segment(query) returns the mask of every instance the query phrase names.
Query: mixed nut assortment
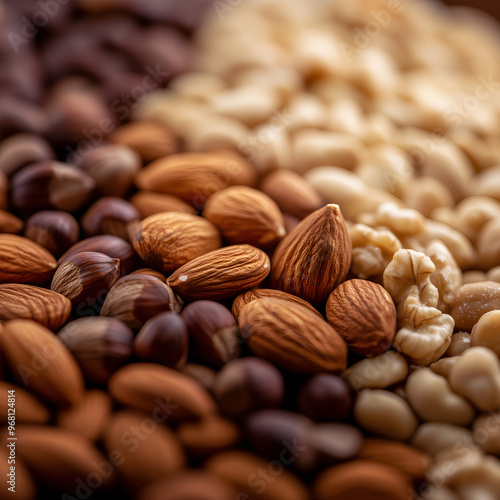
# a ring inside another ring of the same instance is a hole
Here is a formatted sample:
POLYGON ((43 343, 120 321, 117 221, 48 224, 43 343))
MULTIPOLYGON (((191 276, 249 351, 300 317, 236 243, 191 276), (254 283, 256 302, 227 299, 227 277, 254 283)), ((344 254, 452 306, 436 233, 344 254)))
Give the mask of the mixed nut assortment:
MULTIPOLYGON (((60 94, 52 109, 62 113, 58 127, 44 130, 0 121, 5 138, 0 143, 0 351, 2 443, 16 443, 0 451, 0 469, 15 485, 16 498, 131 498, 139 500, 484 500, 500 499, 500 189, 498 27, 486 17, 466 8, 446 8, 429 1, 317 0, 257 0, 242 2, 220 0, 197 32, 196 69, 173 79, 168 89, 157 90, 132 109, 134 121, 114 127, 83 151, 73 149, 87 125, 83 115, 94 110, 77 85, 61 86, 78 97, 60 94), (10 460, 15 457, 14 481, 10 460)), ((90 15, 84 27, 53 35, 41 52, 85 70, 96 67, 112 73, 121 59, 110 48, 127 30, 132 16, 184 25, 169 2, 77 1, 79 9, 113 18, 111 26, 90 15), (80 45, 88 28, 99 34, 93 46, 80 45), (76 46, 96 56, 93 62, 73 57, 76 46)), ((127 39, 129 51, 171 50, 161 42, 169 33, 150 27, 146 46, 127 39)), ((53 60, 51 78, 59 78, 60 65, 53 60)), ((0 499, 12 494, 2 487, 0 499)))

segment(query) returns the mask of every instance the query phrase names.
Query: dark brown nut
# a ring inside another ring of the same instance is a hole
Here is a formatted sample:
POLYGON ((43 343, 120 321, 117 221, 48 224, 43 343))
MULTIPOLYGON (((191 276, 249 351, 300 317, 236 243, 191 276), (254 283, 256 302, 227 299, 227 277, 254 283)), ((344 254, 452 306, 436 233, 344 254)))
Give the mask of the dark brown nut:
POLYGON ((146 162, 172 154, 177 151, 177 142, 171 131, 163 125, 155 122, 140 121, 123 125, 118 128, 109 136, 109 140, 114 143, 126 145, 131 148, 137 151, 144 161, 146 162))
POLYGON ((8 403, 9 391, 15 390, 15 421, 21 423, 34 423, 47 424, 51 418, 51 414, 48 408, 38 399, 31 393, 24 389, 9 382, 0 381, 0 422, 7 425, 8 419, 8 415, 12 413, 8 411, 9 407, 8 403))
POLYGON ((7 178, 4 173, 0 172, 0 209, 7 209, 8 205, 8 198, 9 182, 7 178))
POLYGON ((117 465, 121 478, 125 485, 134 491, 138 490, 151 482, 162 478, 182 469, 185 465, 185 455, 180 442, 174 432, 160 422, 154 420, 153 415, 129 410, 123 410, 114 414, 107 427, 104 434, 104 441, 106 449, 109 454, 119 452, 122 459, 117 465))
POLYGON ((81 252, 98 252, 120 260, 120 271, 122 276, 130 273, 135 267, 136 257, 131 245, 121 238, 110 235, 100 235, 84 239, 70 247, 59 259, 59 264, 71 256, 81 252))
POLYGON ((324 202, 319 194, 309 183, 306 179, 294 171, 287 169, 278 169, 268 174, 263 180, 260 185, 260 189, 274 200, 278 205, 282 211, 294 216, 301 220, 324 205, 324 202))
POLYGON ((246 419, 244 433, 249 446, 261 455, 269 459, 276 459, 288 462, 286 465, 304 473, 313 471, 317 467, 318 453, 308 440, 308 436, 314 424, 309 418, 303 415, 283 410, 274 410, 270 409, 255 412, 246 419))
POLYGON ((319 466, 327 466, 355 458, 359 453, 363 444, 363 436, 360 430, 351 425, 339 423, 323 423, 313 426, 308 432, 305 440, 316 452, 319 466))
POLYGON ((55 155, 49 143, 42 137, 37 135, 26 133, 19 133, 11 136, 0 143, 0 171, 10 177, 23 167, 27 165, 41 161, 55 159, 55 155))
POLYGON ((148 485, 141 491, 138 500, 188 500, 192 499, 201 500, 235 500, 239 495, 238 490, 216 476, 205 471, 194 471, 186 470, 179 473, 148 485))
POLYGON ((153 276, 161 280, 161 281, 166 283, 166 276, 164 275, 160 272, 154 269, 150 268, 140 268, 130 273, 129 275, 148 275, 153 276))
MULTIPOLYGON (((236 450, 218 453, 206 462, 204 467, 239 490, 245 496, 241 498, 258 498, 264 500, 310 500, 310 495, 302 482, 295 476, 282 467, 281 462, 279 468, 280 473, 276 475, 276 468, 272 465, 279 460, 275 457, 276 462, 270 462, 247 451, 236 450), (259 479, 259 474, 263 475, 265 479, 259 479)), ((283 446, 281 452, 285 450, 284 459, 289 462, 291 455, 283 446)))
POLYGON ((57 414, 56 421, 58 426, 95 442, 102 436, 104 429, 111 415, 112 409, 112 404, 111 399, 107 393, 99 390, 91 390, 86 392, 81 402, 67 409, 62 410, 57 414))
POLYGON ((172 211, 192 214, 196 214, 194 207, 178 197, 171 195, 159 193, 155 193, 151 191, 140 191, 131 197, 130 202, 139 211, 140 215, 144 218, 163 212, 168 212, 172 211))
POLYGON ((111 196, 124 197, 128 194, 134 183, 134 179, 136 174, 142 165, 141 159, 137 153, 132 149, 123 145, 104 145, 94 149, 85 157, 79 167, 86 172, 95 180, 97 189, 102 196, 111 196))
POLYGON ((171 312, 167 312, 156 315, 145 323, 134 340, 134 347, 135 351, 140 358, 144 360, 154 362, 175 368, 180 369, 184 366, 187 359, 189 347, 189 339, 187 327, 183 318, 178 314, 171 312))
POLYGON ((246 304, 254 300, 266 297, 272 297, 289 301, 300 305, 321 316, 321 314, 308 302, 296 296, 279 290, 254 288, 237 296, 233 303, 232 312, 237 320, 241 311, 246 304))
POLYGON ((352 279, 343 283, 333 290, 328 298, 326 306, 326 314, 328 321, 344 339, 351 350, 357 353, 367 356, 380 354, 388 350, 396 333, 397 315, 396 308, 390 294, 380 285, 369 281, 358 279, 352 279))
POLYGON ((59 331, 58 337, 68 348, 78 361, 87 380, 99 384, 106 383, 113 373, 129 360, 133 352, 133 332, 129 327, 117 319, 97 316, 78 319, 69 323, 59 331))
POLYGON ((133 205, 121 198, 108 196, 100 199, 91 206, 83 216, 81 220, 82 227, 87 236, 94 236, 104 234, 116 236, 128 241, 128 224, 140 220, 140 215, 133 205))
MULTIPOLYGON (((103 467, 108 463, 105 457, 90 441, 83 437, 61 428, 37 425, 22 424, 16 427, 16 435, 18 439, 16 449, 16 454, 27 466, 36 479, 42 483, 59 491, 74 492, 79 480, 83 481, 94 474, 100 478, 100 483, 93 482, 97 489, 105 488, 111 485, 116 479, 116 474, 109 467, 105 469, 106 473, 97 473, 96 467, 103 467)), ((3 441, 7 437, 5 430, 2 434, 3 441)))
POLYGON ((46 113, 34 104, 10 95, 3 95, 0 98, 0 136, 3 137, 13 132, 27 132, 42 135, 46 134, 48 126, 46 113))
POLYGON ((22 229, 24 225, 23 221, 9 212, 0 209, 0 233, 8 233, 15 234, 19 233, 22 229))
POLYGON ((109 391, 115 400, 122 404, 144 411, 163 422, 176 423, 189 420, 195 420, 207 418, 215 413, 217 409, 215 402, 209 392, 201 385, 188 376, 177 371, 157 364, 149 363, 134 363, 123 367, 112 376, 108 385, 109 391))
POLYGON ((88 174, 76 168, 61 162, 52 161, 32 164, 24 168, 12 177, 11 188, 12 207, 24 212, 32 212, 49 209, 55 209, 73 212, 85 206, 89 199, 95 187, 95 182, 88 174))
POLYGON ((65 296, 71 300, 74 306, 82 304, 89 306, 97 302, 102 302, 106 293, 107 293, 120 276, 120 261, 98 252, 82 252, 73 255, 62 261, 54 275, 51 286, 52 290, 65 296))
POLYGON ((201 301, 196 301, 186 306, 182 312, 182 316, 186 323, 191 340, 192 351, 198 359, 217 366, 223 365, 229 361, 238 357, 240 353, 240 348, 238 336, 238 329, 235 318, 226 307, 216 302, 203 300, 201 301))
POLYGON ((187 363, 182 370, 183 373, 193 378, 199 383, 208 389, 213 393, 213 388, 216 378, 217 374, 215 370, 205 365, 194 363, 187 363))
POLYGON ((119 279, 111 289, 104 302, 101 312, 102 316, 114 317, 122 321, 134 330, 138 331, 150 319, 160 313, 167 311, 171 311, 176 313, 180 312, 182 305, 170 287, 154 276, 142 275, 130 275, 119 279))
POLYGON ((58 257, 74 244, 78 242, 80 231, 78 223, 72 215, 66 212, 60 211, 40 211, 30 217, 26 223, 25 234, 26 237, 36 242, 45 248, 55 256, 58 257))
POLYGON ((314 420, 317 421, 342 420, 348 416, 352 408, 352 399, 348 386, 344 380, 336 375, 323 373, 315 375, 312 377, 301 387, 297 397, 297 404, 300 411, 314 420))
POLYGON ((198 422, 188 422, 181 425, 177 430, 179 438, 190 456, 196 459, 204 458, 224 449, 233 447, 240 441, 240 430, 234 423, 229 420, 216 416, 212 416, 198 422))
POLYGON ((313 484, 313 492, 317 500, 351 500, 358 499, 389 500, 409 500, 411 490, 411 482, 394 468, 386 465, 364 460, 357 460, 332 467, 320 474, 313 484))
POLYGON ((281 406, 284 400, 285 388, 283 377, 280 371, 272 364, 262 359, 255 357, 245 357, 229 362, 218 374, 213 387, 213 392, 222 411, 231 418, 241 418, 255 410, 269 408, 277 408, 281 406))

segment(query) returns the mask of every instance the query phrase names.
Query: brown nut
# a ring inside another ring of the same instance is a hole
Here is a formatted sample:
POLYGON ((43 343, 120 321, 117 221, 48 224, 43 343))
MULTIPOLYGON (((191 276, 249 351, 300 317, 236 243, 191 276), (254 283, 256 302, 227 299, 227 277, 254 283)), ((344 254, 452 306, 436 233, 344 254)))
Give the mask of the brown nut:
POLYGON ((146 264, 167 273, 174 271, 195 258, 217 249, 221 246, 220 234, 216 226, 209 221, 196 215, 177 212, 158 213, 129 226, 130 241, 136 251, 146 264))
POLYGON ((157 363, 174 368, 180 369, 185 365, 187 358, 189 346, 189 339, 187 326, 183 318, 178 314, 171 312, 165 312, 157 315, 147 321, 134 339, 134 349, 138 356, 143 360, 157 363))
POLYGON ((135 267, 136 257, 134 252, 132 246, 121 238, 110 235, 100 235, 84 239, 75 244, 71 247, 60 257, 58 262, 60 263, 67 259, 71 256, 81 252, 98 252, 120 260, 120 269, 122 276, 130 273, 135 267))
POLYGON ((61 211, 40 211, 30 217, 26 223, 25 236, 45 248, 55 256, 58 257, 78 241, 80 233, 79 225, 75 218, 69 213, 61 211))
POLYGON ((102 317, 93 317, 81 318, 71 322, 61 329, 58 334, 59 339, 68 347, 79 363, 87 380, 99 384, 106 383, 112 374, 129 360, 132 354, 133 331, 122 322, 114 318, 102 317))
POLYGON ((87 236, 94 236, 104 234, 116 236, 128 241, 128 223, 140 221, 140 215, 133 205, 119 197, 108 196, 100 199, 92 205, 82 217, 81 221, 82 227, 87 236))
POLYGON ((15 421, 21 423, 32 423, 47 424, 51 418, 51 412, 43 403, 30 392, 9 382, 0 381, 0 394, 2 399, 0 401, 0 411, 2 416, 0 420, 4 425, 8 423, 8 416, 13 413, 7 410, 13 406, 9 404, 9 398, 11 394, 7 391, 15 391, 15 421))
POLYGON ((65 163, 52 161, 53 162, 40 162, 26 167, 12 177, 11 188, 11 197, 14 208, 24 212, 32 212, 49 209, 61 210, 73 212, 85 206, 89 199, 95 187, 95 182, 89 175, 82 171, 65 163))
POLYGON ((188 213, 193 215, 197 214, 193 206, 176 196, 161 193, 157 193, 150 191, 139 191, 130 198, 130 202, 138 211, 143 218, 163 212, 168 212, 170 211, 188 213))
POLYGON ((220 366, 239 356, 240 350, 238 335, 238 329, 235 318, 227 308, 217 302, 201 300, 193 302, 184 308, 182 312, 182 316, 187 326, 191 340, 192 352, 201 360, 214 365, 220 366))
POLYGON ((0 173, 0 209, 7 209, 8 207, 8 200, 9 182, 5 174, 1 172, 0 173))
POLYGON ((51 289, 52 290, 65 296, 71 300, 74 305, 84 304, 88 306, 96 302, 103 301, 104 296, 118 279, 120 275, 120 263, 119 259, 114 259, 104 254, 96 252, 82 252, 70 256, 65 260, 61 262, 52 280, 51 289))
POLYGON ((154 276, 142 275, 129 275, 118 280, 111 289, 104 302, 101 312, 102 316, 114 317, 122 321, 134 330, 138 330, 143 326, 146 321, 160 313, 166 311, 180 312, 182 306, 170 287, 154 276))
POLYGON ((0 233, 9 233, 16 234, 20 232, 23 228, 24 224, 22 220, 10 213, 4 210, 0 210, 0 233))
POLYGON ((281 407, 284 399, 285 389, 283 377, 279 370, 272 364, 263 359, 255 357, 246 357, 234 360, 225 365, 217 375, 212 390, 223 413, 232 418, 241 418, 253 411, 260 409, 281 407))
POLYGON ((333 327, 344 339, 351 350, 363 355, 376 355, 385 352, 390 346, 396 333, 397 315, 396 308, 390 295, 381 285, 360 279, 351 279, 338 286, 329 296, 326 307, 326 314, 328 321, 333 327))
POLYGON ((160 272, 154 269, 150 268, 140 268, 128 274, 131 275, 149 275, 157 278, 166 283, 166 276, 160 272))
POLYGON ((189 376, 194 379, 203 386, 213 392, 213 387, 217 374, 217 372, 212 368, 208 366, 196 363, 187 363, 182 370, 183 373, 189 376))

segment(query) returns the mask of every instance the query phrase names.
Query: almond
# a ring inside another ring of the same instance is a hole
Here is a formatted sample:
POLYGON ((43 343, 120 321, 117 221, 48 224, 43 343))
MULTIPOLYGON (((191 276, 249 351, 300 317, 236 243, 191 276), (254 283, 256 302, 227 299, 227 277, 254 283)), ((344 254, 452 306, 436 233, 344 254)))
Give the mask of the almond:
POLYGON ((205 204, 202 215, 216 225, 220 230, 225 240, 232 244, 240 244, 247 243, 262 248, 272 246, 279 242, 286 233, 285 231, 283 217, 278 206, 269 196, 255 189, 244 186, 234 186, 222 190, 212 195, 205 204))
POLYGON ((188 419, 204 418, 216 412, 216 406, 212 397, 206 389, 189 377, 169 368, 160 365, 148 363, 135 363, 124 367, 114 374, 109 383, 109 390, 112 396, 120 403, 144 411, 153 416, 161 415, 162 421, 176 422, 188 419))
POLYGON ((145 263, 164 272, 169 273, 197 257, 217 249, 221 246, 220 234, 216 226, 209 221, 196 215, 178 212, 167 212, 149 216, 141 222, 131 225, 129 230, 131 243, 136 251, 145 263))
POLYGON ((16 319, 31 319, 53 331, 58 330, 66 321, 71 311, 71 301, 62 295, 50 290, 29 285, 17 284, 0 284, 0 320, 6 321, 16 319))
POLYGON ((263 298, 251 302, 242 309, 239 318, 239 326, 243 337, 254 353, 267 359, 281 367, 299 373, 311 373, 323 371, 340 371, 346 368, 347 362, 347 348, 345 342, 333 328, 316 314, 303 307, 284 300, 272 298, 263 298))
POLYGON ((189 204, 180 198, 179 197, 162 193, 157 193, 150 191, 139 191, 130 198, 130 202, 139 212, 142 217, 145 218, 158 213, 171 211, 189 213, 195 215, 196 212, 192 205, 189 204))
POLYGON ((270 270, 270 262, 268 256, 262 251, 250 245, 234 245, 210 252, 191 261, 178 269, 168 278, 167 282, 172 288, 177 293, 182 297, 190 300, 203 299, 212 299, 221 300, 232 297, 243 291, 254 287, 264 280, 270 270))
POLYGON ((396 469, 386 465, 363 460, 357 460, 332 467, 324 471, 314 482, 313 489, 315 496, 318 500, 363 500, 367 499, 374 500, 409 500, 412 489, 410 481, 396 469))
POLYGON ((182 469, 185 465, 185 455, 181 444, 175 433, 166 426, 161 424, 161 420, 155 420, 149 415, 137 411, 123 410, 114 414, 107 427, 104 436, 104 442, 108 453, 118 453, 121 459, 117 466, 119 472, 126 486, 135 492, 150 482, 160 479, 182 469), (133 437, 138 430, 142 438, 133 437))
POLYGON ((20 236, 8 234, 0 234, 0 283, 19 283, 42 284, 50 280, 55 271, 57 264, 53 255, 41 246, 27 238, 20 236))
POLYGON ((232 311, 233 315, 238 319, 240 312, 247 303, 260 298, 269 297, 286 300, 304 307, 315 313, 322 318, 321 314, 308 302, 296 296, 279 290, 254 288, 243 293, 237 296, 233 302, 232 311))
POLYGON ((71 353, 53 333, 44 327, 30 320, 12 320, 7 323, 0 337, 0 344, 5 355, 11 374, 20 384, 25 386, 43 398, 58 405, 67 405, 77 403, 83 396, 84 383, 81 371, 71 353))
POLYGON ((72 301, 73 305, 85 302, 88 304, 94 303, 103 297, 117 280, 120 274, 120 263, 119 259, 114 259, 104 254, 96 252, 82 252, 71 256, 66 260, 62 262, 54 275, 51 286, 52 290, 65 296, 72 301))
POLYGON ((7 423, 8 409, 8 390, 15 390, 15 418, 17 423, 48 423, 51 417, 49 409, 38 399, 26 390, 20 387, 16 386, 9 382, 0 381, 0 413, 3 425, 7 423))
POLYGON ((338 205, 330 204, 308 216, 290 233, 279 244, 272 259, 273 267, 271 277, 273 287, 298 296, 315 305, 323 305, 331 291, 345 279, 350 267, 352 250, 352 246, 347 227, 338 205))
POLYGON ((240 155, 231 151, 218 151, 216 152, 175 154, 156 160, 138 172, 136 179, 137 186, 141 189, 176 195, 192 204, 197 208, 201 208, 209 197, 216 192, 233 185, 254 185, 256 180, 256 174, 252 166, 245 161, 240 155))
POLYGON ((331 293, 327 301, 326 308, 327 320, 344 339, 351 350, 364 356, 380 354, 388 350, 396 333, 397 317, 396 308, 390 294, 380 285, 369 281, 358 279, 352 279, 341 284, 331 293))
POLYGON ((22 229, 24 224, 22 220, 10 213, 4 210, 0 210, 0 233, 10 233, 14 234, 19 233, 22 229))

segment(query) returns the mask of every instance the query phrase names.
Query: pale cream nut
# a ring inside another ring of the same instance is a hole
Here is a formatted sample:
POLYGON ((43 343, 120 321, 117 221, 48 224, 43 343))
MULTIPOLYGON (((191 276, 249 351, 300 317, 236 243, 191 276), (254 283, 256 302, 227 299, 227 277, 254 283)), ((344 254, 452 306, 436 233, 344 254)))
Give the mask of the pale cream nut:
POLYGON ((493 310, 483 315, 472 329, 471 336, 471 346, 481 346, 486 347, 495 353, 500 359, 500 310, 493 310))

